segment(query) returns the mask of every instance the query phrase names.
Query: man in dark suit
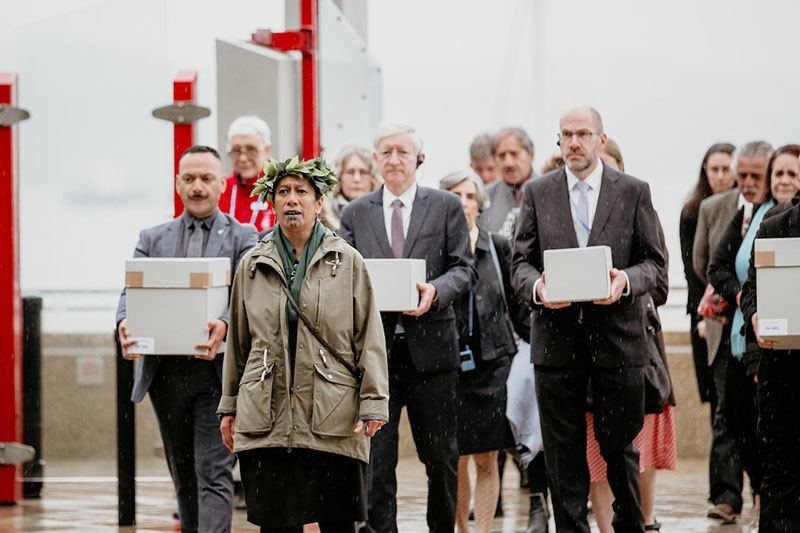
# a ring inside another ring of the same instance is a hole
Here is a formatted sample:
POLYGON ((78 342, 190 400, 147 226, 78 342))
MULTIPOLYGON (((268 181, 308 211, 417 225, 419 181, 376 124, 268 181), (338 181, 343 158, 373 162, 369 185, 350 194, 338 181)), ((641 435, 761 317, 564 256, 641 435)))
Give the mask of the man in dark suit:
POLYGON ((534 364, 547 470, 551 485, 555 519, 558 531, 589 532, 586 503, 589 490, 589 475, 586 460, 586 434, 585 421, 587 386, 591 381, 596 437, 607 465, 608 480, 615 497, 613 526, 617 532, 643 532, 645 522, 640 508, 639 455, 632 441, 643 425, 644 395, 642 366, 645 360, 647 336, 644 329, 639 299, 655 287, 665 267, 657 230, 657 220, 647 183, 604 166, 597 156, 607 140, 599 113, 591 107, 577 107, 561 115, 559 141, 565 166, 525 185, 512 261, 512 283, 516 291, 528 297, 534 306, 531 334, 531 357, 534 364), (542 252, 549 249, 585 247, 605 244, 611 248, 614 267, 611 271, 611 296, 605 300, 582 303, 551 303, 548 299, 542 252))
MULTIPOLYGON (((170 356, 144 356, 127 351, 137 341, 129 339, 126 317, 126 290, 122 291, 117 312, 118 330, 124 358, 140 359, 131 400, 139 403, 149 391, 163 440, 168 464, 177 495, 181 529, 185 532, 230 532, 232 515, 233 483, 231 469, 234 457, 223 444, 216 412, 221 395, 222 356, 217 352, 227 333, 227 311, 216 320, 208 322, 209 340, 195 347, 208 353, 192 357, 170 356)), ((176 219, 142 231, 133 257, 229 257, 233 274, 241 258, 257 241, 255 227, 243 224, 216 209, 225 185, 219 154, 212 147, 192 146, 182 155, 176 180, 176 189, 182 199, 185 211, 176 219)))
POLYGON ((417 284, 420 296, 418 309, 404 313, 382 313, 389 362, 390 384, 389 423, 373 438, 370 463, 369 526, 375 532, 397 532, 396 477, 398 426, 402 406, 406 404, 413 435, 420 460, 425 464, 429 482, 427 521, 431 532, 453 532, 455 520, 458 452, 456 438, 455 389, 459 364, 458 342, 453 302, 468 291, 476 280, 474 262, 469 246, 469 233, 460 200, 452 193, 416 186, 415 169, 423 162, 422 143, 412 127, 399 124, 383 124, 376 134, 374 158, 385 181, 385 186, 350 203, 342 214, 340 235, 366 258, 400 257, 425 259, 427 283, 417 284))

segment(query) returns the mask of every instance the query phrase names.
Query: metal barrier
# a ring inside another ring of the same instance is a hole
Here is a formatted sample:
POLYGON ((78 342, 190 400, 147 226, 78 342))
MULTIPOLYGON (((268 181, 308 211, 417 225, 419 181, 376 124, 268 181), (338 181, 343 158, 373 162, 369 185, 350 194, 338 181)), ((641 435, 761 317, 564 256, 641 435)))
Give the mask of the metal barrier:
POLYGON ((33 460, 23 465, 23 497, 28 498, 36 498, 40 497, 43 482, 45 462, 42 457, 41 368, 42 363, 41 342, 41 324, 42 298, 38 296, 23 296, 23 369, 22 373, 23 391, 23 442, 36 450, 38 456, 33 460))

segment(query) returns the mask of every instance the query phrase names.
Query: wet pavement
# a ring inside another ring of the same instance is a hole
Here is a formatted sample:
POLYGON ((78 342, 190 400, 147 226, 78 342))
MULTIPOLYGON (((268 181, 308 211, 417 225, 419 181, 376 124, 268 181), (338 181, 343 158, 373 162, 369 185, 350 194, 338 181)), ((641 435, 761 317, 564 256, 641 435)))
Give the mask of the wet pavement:
MULTIPOLYGON (((171 518, 176 506, 171 483, 165 475, 165 467, 161 464, 140 465, 139 471, 155 475, 139 476, 137 484, 137 526, 117 528, 117 487, 109 464, 73 463, 53 466, 43 486, 42 498, 25 500, 16 505, 0 506, 0 532, 37 531, 53 533, 68 531, 113 531, 134 532, 179 531, 176 520, 171 518)), ((732 525, 723 525, 705 517, 707 510, 707 460, 679 460, 679 471, 658 473, 656 513, 662 532, 709 532, 746 533, 752 516, 752 505, 748 502, 738 522, 732 525)), ((425 512, 427 488, 423 466, 414 458, 402 458, 398 470, 398 528, 401 533, 426 532, 425 512)), ((503 499, 504 517, 495 519, 492 526, 492 532, 524 532, 527 524, 528 499, 526 490, 519 488, 519 476, 509 461, 503 483, 503 499)), ((234 532, 258 531, 257 527, 247 523, 244 511, 237 510, 234 515, 234 532)), ((315 526, 306 526, 306 532, 318 531, 315 526)), ((550 532, 556 531, 551 518, 550 532)))

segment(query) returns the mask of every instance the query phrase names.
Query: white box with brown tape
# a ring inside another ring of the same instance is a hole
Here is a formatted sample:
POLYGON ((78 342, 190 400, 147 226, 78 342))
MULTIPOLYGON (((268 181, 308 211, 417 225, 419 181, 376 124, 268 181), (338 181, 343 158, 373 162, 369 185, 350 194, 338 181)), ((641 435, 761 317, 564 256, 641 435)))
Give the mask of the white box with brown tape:
POLYGON ((758 322, 759 335, 764 339, 778 342, 777 349, 800 349, 800 282, 800 238, 774 238, 772 239, 756 239, 754 246, 754 265, 756 269, 758 322))
POLYGON ((426 261, 422 259, 396 258, 374 258, 365 260, 375 295, 376 302, 380 311, 411 311, 416 309, 419 304, 419 292, 416 283, 426 283, 426 261))
POLYGON ((610 271, 613 267, 611 249, 607 246, 592 246, 590 247, 545 250, 543 254, 547 299, 552 303, 565 302, 575 302, 601 300, 610 298, 610 271))
MULTIPOLYGON (((128 350, 132 353, 167 355, 186 355, 205 354, 203 350, 198 350, 193 347, 208 340, 208 332, 204 331, 207 322, 218 319, 227 309, 229 304, 228 289, 231 278, 229 258, 134 258, 126 261, 126 314, 130 336, 139 342, 128 350)), ((218 351, 224 351, 224 341, 218 351)))

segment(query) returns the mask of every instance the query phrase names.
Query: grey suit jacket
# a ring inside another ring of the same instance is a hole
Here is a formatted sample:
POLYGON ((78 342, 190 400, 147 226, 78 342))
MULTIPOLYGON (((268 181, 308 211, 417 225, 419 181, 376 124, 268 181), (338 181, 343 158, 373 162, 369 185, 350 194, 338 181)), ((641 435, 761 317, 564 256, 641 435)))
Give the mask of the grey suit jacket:
MULTIPOLYGON (((515 206, 515 198, 512 190, 505 181, 501 178, 487 186, 485 190, 491 202, 488 208, 483 210, 478 220, 478 225, 487 231, 495 233, 501 228, 509 213, 515 206)), ((529 182, 535 178, 533 171, 530 178, 525 183, 529 182)))
POLYGON ((698 277, 706 284, 708 283, 707 268, 714 249, 728 226, 738 210, 739 189, 733 189, 723 193, 706 198, 701 203, 699 208, 697 228, 693 245, 693 267, 698 277))
MULTIPOLYGON (((401 316, 412 361, 419 372, 428 373, 454 370, 459 366, 458 343, 453 302, 460 296, 468 292, 477 280, 476 268, 469 244, 469 232, 461 203, 457 196, 451 193, 419 186, 414 201, 402 257, 426 259, 426 279, 436 287, 439 302, 421 317, 401 316)), ((352 202, 343 210, 339 234, 365 258, 390 258, 394 257, 385 228, 382 188, 352 202)), ((399 313, 382 313, 387 350, 391 353, 399 313)))
MULTIPOLYGON (((534 304, 531 332, 531 359, 536 365, 564 366, 574 357, 573 344, 580 319, 588 339, 589 354, 596 365, 607 367, 636 366, 644 364, 647 342, 639 298, 653 290, 664 273, 665 261, 658 233, 658 222, 647 183, 616 171, 604 164, 601 187, 588 245, 607 245, 611 248, 613 265, 627 274, 630 284, 630 295, 609 306, 596 305, 591 303, 575 303, 566 308, 553 310, 534 304)), ((550 249, 578 247, 570 206, 565 169, 561 168, 525 184, 512 259, 512 286, 532 303, 534 283, 541 277, 543 270, 543 251, 550 249)))
MULTIPOLYGON (((209 231, 205 257, 228 257, 231 261, 231 269, 232 277, 240 260, 257 242, 257 235, 254 226, 241 224, 229 215, 217 210, 216 215, 209 231)), ((141 231, 134 253, 134 257, 177 257, 182 227, 180 217, 167 222, 141 231)), ((139 403, 144 397, 158 369, 160 357, 145 355, 139 361, 131 399, 139 403)), ((117 324, 126 317, 126 290, 123 289, 119 301, 116 318, 117 324)), ((223 357, 218 355, 213 362, 218 376, 221 377, 222 363, 223 357)), ((219 318, 227 322, 228 310, 219 318)))
MULTIPOLYGON (((708 284, 707 268, 714 250, 725 231, 738 211, 739 189, 733 189, 726 192, 706 198, 700 203, 697 228, 693 245, 693 265, 695 272, 704 284, 708 284)), ((724 332, 724 326, 718 321, 711 319, 704 319, 707 333, 706 337, 708 364, 712 364, 718 351, 724 332)))

